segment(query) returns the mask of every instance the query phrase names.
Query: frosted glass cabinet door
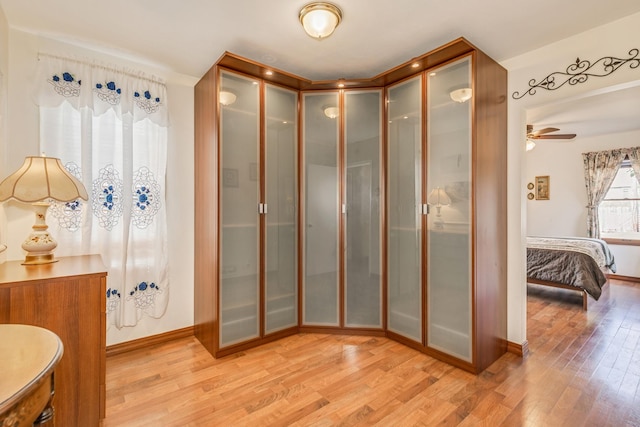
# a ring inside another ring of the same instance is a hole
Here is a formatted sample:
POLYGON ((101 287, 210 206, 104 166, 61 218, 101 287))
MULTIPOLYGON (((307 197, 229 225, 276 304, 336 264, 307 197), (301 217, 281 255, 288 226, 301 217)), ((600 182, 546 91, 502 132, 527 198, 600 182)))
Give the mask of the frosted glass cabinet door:
POLYGON ((338 92, 317 94, 304 94, 303 101, 304 192, 304 265, 303 288, 303 325, 339 326, 338 299, 339 269, 338 256, 339 228, 339 186, 338 117, 330 117, 323 111, 328 107, 338 107, 338 92))
POLYGON ((252 80, 226 72, 221 74, 221 90, 233 93, 236 97, 236 101, 225 106, 221 103, 220 136, 220 202, 221 212, 220 239, 220 348, 259 336, 259 311, 258 214, 257 210, 259 191, 258 183, 251 179, 251 167, 258 164, 259 136, 259 85, 253 84, 252 80))
POLYGON ((380 188, 381 146, 381 91, 350 91, 345 93, 344 107, 345 113, 345 144, 346 210, 345 245, 344 249, 346 288, 345 303, 345 326, 382 328, 382 317, 380 241, 380 188))
MULTIPOLYGON (((265 159, 265 171, 266 187, 265 200, 266 206, 265 277, 264 281, 266 289, 265 312, 265 333, 268 334, 289 327, 297 325, 297 305, 296 208, 296 164, 297 152, 296 148, 297 134, 297 93, 267 84, 265 102, 266 106, 265 159)), ((257 180, 255 164, 251 170, 250 179, 257 180)))
POLYGON ((416 77, 388 89, 388 173, 387 183, 388 205, 388 236, 387 240, 388 250, 387 260, 388 280, 388 330, 422 343, 422 281, 421 216, 418 208, 421 201, 421 155, 421 128, 420 119, 422 114, 421 103, 421 77, 416 77))
POLYGON ((435 76, 430 74, 427 87, 428 103, 428 164, 427 189, 430 212, 428 216, 428 276, 427 280, 428 320, 427 342, 428 346, 470 362, 472 357, 471 314, 471 197, 470 192, 472 188, 471 177, 471 63, 468 57, 436 70, 435 76))

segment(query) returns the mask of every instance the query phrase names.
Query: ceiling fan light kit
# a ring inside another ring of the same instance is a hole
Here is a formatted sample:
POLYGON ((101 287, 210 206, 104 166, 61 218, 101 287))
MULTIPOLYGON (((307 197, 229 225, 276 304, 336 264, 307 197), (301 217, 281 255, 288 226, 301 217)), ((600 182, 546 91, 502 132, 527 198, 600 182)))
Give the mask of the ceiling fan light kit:
POLYGON ((324 2, 314 2, 306 5, 302 8, 299 14, 299 19, 306 33, 317 40, 321 40, 331 35, 342 20, 342 12, 340 8, 332 3, 324 2))

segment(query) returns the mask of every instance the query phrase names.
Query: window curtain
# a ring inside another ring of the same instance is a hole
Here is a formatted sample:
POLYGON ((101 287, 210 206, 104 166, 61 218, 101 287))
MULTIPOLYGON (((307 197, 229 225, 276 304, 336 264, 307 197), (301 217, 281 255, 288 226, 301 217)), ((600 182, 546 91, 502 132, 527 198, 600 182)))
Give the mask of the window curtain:
POLYGON ((598 208, 600 203, 604 198, 612 183, 620 166, 626 155, 625 149, 615 149, 606 151, 583 153, 583 157, 585 181, 588 202, 587 209, 587 236, 593 238, 600 238, 599 215, 598 208))
POLYGON ((160 81, 129 70, 122 70, 72 59, 40 54, 37 78, 36 100, 40 110, 40 147, 47 156, 60 158, 70 172, 84 183, 90 199, 51 204, 48 222, 59 244, 56 252, 58 256, 99 253, 108 269, 106 297, 108 326, 135 326, 143 316, 158 318, 164 314, 169 299, 165 187, 168 115, 165 85, 160 81))

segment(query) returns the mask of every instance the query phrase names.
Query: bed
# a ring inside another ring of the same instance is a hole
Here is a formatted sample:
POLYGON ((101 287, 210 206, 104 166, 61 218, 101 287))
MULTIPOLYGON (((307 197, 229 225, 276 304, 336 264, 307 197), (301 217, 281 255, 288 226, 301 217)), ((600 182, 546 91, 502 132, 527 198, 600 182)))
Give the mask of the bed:
POLYGON ((606 274, 616 272, 615 260, 606 242, 599 239, 572 237, 527 237, 527 282, 542 285, 550 286, 578 291, 582 294, 583 310, 587 309, 588 294, 596 300, 600 297, 603 287, 607 280, 606 274))

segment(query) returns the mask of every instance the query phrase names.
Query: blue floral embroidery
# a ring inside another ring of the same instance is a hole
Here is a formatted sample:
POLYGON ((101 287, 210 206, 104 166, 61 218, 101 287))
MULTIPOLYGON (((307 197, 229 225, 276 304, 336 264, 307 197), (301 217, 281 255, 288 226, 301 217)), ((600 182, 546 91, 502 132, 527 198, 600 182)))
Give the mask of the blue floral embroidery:
POLYGON ((48 82, 53 85, 54 90, 59 94, 66 97, 79 97, 80 93, 81 80, 76 80, 72 74, 68 72, 62 73, 62 78, 56 74, 51 77, 48 82))
POLYGON ((102 190, 103 195, 102 202, 103 207, 107 208, 109 210, 113 210, 114 206, 115 206, 114 202, 117 202, 117 197, 114 201, 114 193, 115 191, 113 186, 112 185, 108 185, 107 187, 102 190))
MULTIPOLYGON (((69 202, 55 202, 51 204, 50 211, 53 216, 57 219, 60 226, 61 227, 70 231, 75 231, 79 229, 82 221, 83 209, 84 204, 81 199, 76 199, 69 202)), ((65 163, 65 168, 76 178, 81 181, 82 177, 81 171, 79 166, 73 162, 65 163)))
POLYGON ((130 291, 127 300, 133 300, 137 308, 142 309, 154 305, 156 296, 162 292, 158 286, 153 282, 148 283, 143 281, 137 284, 132 291, 130 291))
POLYGON ((146 112, 150 114, 156 112, 162 104, 160 98, 158 97, 153 98, 150 92, 147 90, 141 95, 138 91, 134 92, 135 101, 139 108, 143 109, 146 112))
POLYGON ((116 226, 123 212, 122 195, 123 183, 113 165, 109 165, 100 170, 99 178, 93 181, 92 202, 92 206, 94 215, 99 218, 99 222, 100 226, 110 231, 116 226))
POLYGON ((121 299, 121 295, 119 291, 115 289, 109 288, 106 293, 107 300, 107 304, 106 309, 108 314, 116 310, 116 309, 120 303, 121 299))
POLYGON ((160 209, 161 205, 160 196, 160 186, 157 182, 152 172, 147 167, 143 167, 134 173, 132 193, 133 200, 132 219, 133 224, 139 228, 145 228, 153 222, 153 219, 160 209))
POLYGON ((117 87, 116 82, 110 81, 105 84, 101 83, 97 83, 95 86, 94 91, 99 99, 112 105, 116 105, 120 103, 121 88, 117 87))

